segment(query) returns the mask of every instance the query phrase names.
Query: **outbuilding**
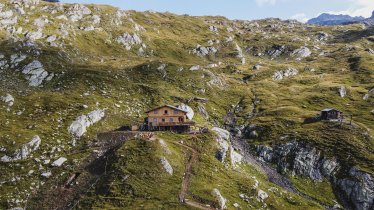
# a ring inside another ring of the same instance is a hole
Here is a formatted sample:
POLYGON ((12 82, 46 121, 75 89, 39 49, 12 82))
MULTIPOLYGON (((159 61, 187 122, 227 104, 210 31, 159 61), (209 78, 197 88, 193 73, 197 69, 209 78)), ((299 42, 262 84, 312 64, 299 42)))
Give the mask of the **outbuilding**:
POLYGON ((328 108, 321 111, 321 120, 336 120, 343 119, 343 112, 339 111, 339 110, 331 108, 328 108))

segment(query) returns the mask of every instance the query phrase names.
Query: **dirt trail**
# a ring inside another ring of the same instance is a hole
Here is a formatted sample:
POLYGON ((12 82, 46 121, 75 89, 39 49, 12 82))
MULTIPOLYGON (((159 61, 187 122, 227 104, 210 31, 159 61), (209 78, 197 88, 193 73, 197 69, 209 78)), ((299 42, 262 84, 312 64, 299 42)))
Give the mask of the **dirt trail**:
POLYGON ((185 198, 189 190, 190 178, 192 175, 192 167, 193 165, 196 161, 198 156, 198 152, 194 149, 188 146, 178 142, 172 142, 186 149, 191 152, 191 154, 188 161, 186 165, 186 170, 183 178, 181 190, 178 197, 180 202, 195 208, 205 210, 213 210, 213 208, 211 208, 204 204, 194 201, 185 198))

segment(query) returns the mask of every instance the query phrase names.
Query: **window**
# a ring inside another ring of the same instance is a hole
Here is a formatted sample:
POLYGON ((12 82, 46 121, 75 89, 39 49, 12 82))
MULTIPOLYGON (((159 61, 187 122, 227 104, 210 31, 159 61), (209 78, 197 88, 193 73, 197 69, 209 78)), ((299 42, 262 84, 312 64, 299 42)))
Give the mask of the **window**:
POLYGON ((178 110, 174 110, 174 114, 178 114, 180 112, 178 110))
POLYGON ((173 122, 175 120, 172 118, 170 118, 170 122, 173 122))
POLYGON ((168 110, 165 110, 164 113, 166 116, 168 114, 168 110))
POLYGON ((162 122, 165 122, 165 120, 166 119, 162 118, 162 122))
POLYGON ((153 122, 157 122, 158 121, 156 117, 155 119, 154 117, 153 122))
POLYGON ((154 114, 158 114, 158 110, 154 110, 154 114))

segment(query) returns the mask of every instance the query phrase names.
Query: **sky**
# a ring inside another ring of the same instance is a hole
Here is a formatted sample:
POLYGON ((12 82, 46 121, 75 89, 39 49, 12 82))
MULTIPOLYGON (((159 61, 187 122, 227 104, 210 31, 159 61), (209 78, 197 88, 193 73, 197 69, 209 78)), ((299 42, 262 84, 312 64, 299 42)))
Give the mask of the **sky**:
POLYGON ((178 14, 187 14, 196 16, 209 15, 214 15, 224 16, 233 19, 249 20, 273 17, 284 19, 296 19, 303 22, 309 19, 317 16, 322 13, 343 14, 348 14, 354 16, 359 16, 370 17, 374 8, 374 0, 182 0, 113 0, 61 0, 61 2, 68 3, 83 3, 106 4, 112 5, 127 10, 133 10, 142 11, 151 10, 161 12, 170 12, 178 14))

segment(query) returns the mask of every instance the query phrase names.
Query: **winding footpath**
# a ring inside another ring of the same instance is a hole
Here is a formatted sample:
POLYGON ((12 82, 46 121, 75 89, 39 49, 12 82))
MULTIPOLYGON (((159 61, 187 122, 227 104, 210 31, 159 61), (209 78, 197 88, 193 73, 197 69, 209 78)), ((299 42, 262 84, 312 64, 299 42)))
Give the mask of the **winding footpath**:
POLYGON ((213 210, 215 209, 211 208, 204 204, 194 201, 185 198, 188 193, 189 189, 190 179, 192 175, 192 167, 193 165, 196 161, 198 156, 198 152, 194 149, 193 148, 178 142, 172 142, 184 148, 189 151, 190 151, 191 154, 188 161, 186 165, 186 171, 185 171, 182 183, 181 190, 178 197, 180 202, 192 207, 199 209, 206 210, 213 210))

